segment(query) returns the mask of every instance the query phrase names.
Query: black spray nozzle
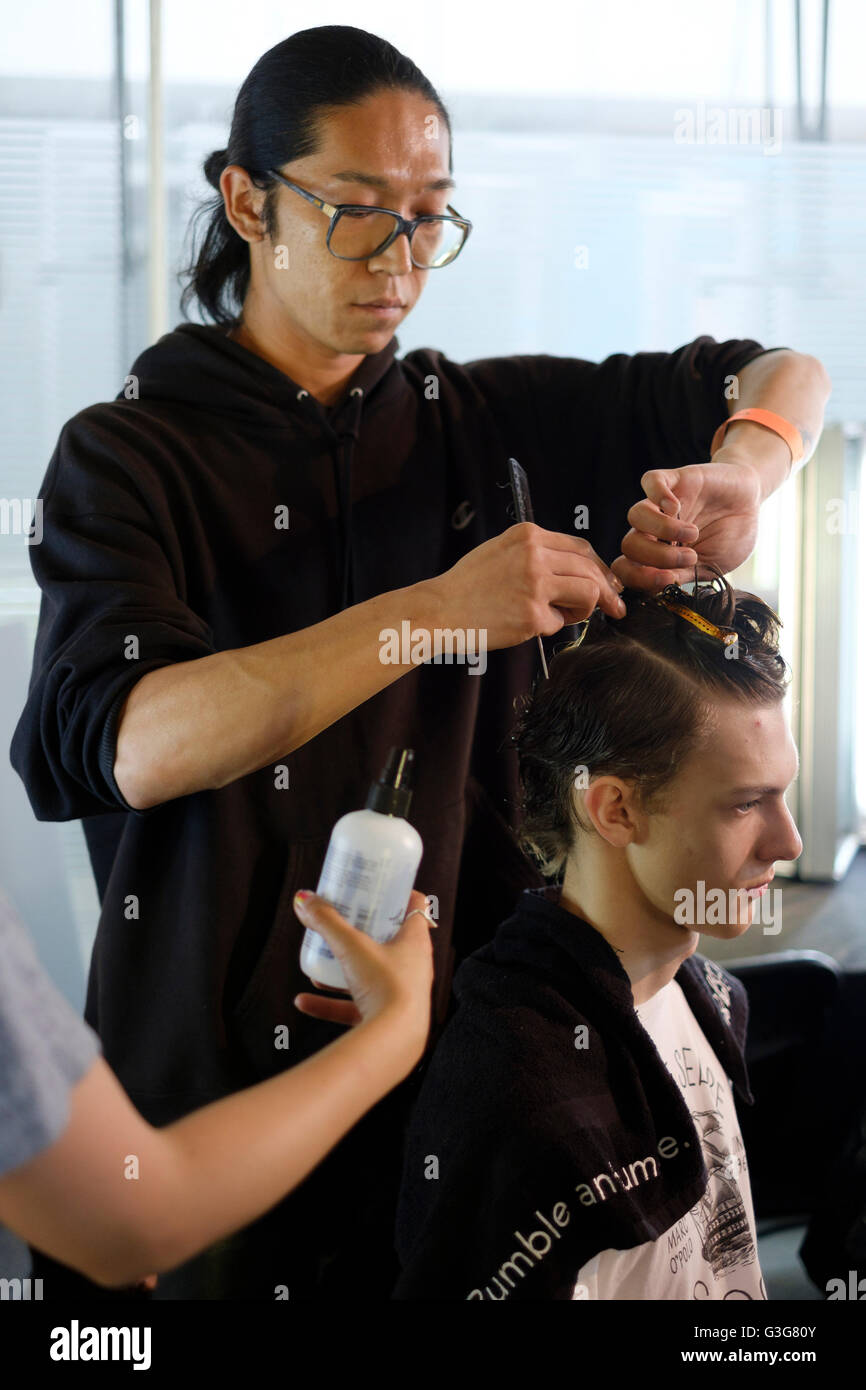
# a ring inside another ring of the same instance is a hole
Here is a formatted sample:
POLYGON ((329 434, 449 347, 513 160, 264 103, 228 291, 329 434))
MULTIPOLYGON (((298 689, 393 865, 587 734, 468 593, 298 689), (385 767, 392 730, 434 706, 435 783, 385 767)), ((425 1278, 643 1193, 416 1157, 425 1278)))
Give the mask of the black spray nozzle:
POLYGON ((408 814, 412 796, 415 759, 414 749, 408 748, 391 747, 387 760, 378 780, 372 784, 366 802, 366 808, 383 814, 404 817, 408 814))

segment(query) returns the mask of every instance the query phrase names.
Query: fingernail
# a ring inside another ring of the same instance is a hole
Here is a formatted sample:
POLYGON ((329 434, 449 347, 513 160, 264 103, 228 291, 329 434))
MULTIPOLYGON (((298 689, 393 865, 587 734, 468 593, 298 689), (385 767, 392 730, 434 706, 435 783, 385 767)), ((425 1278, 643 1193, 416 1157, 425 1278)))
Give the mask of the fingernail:
POLYGON ((616 605, 616 610, 621 614, 625 614, 626 610, 626 607, 622 599, 617 599, 616 605))
POLYGON ((294 902, 303 904, 314 895, 310 890, 297 890, 294 896, 294 902))

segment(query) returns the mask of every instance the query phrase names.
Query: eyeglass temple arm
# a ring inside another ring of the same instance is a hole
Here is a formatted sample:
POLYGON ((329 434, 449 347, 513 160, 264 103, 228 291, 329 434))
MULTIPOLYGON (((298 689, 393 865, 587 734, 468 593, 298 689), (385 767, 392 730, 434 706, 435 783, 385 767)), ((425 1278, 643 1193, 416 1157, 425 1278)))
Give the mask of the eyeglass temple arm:
POLYGON ((300 187, 287 179, 276 170, 268 170, 271 176, 276 178, 288 187, 299 194, 309 202, 324 212, 327 216, 331 217, 336 213, 337 208, 315 195, 300 187))

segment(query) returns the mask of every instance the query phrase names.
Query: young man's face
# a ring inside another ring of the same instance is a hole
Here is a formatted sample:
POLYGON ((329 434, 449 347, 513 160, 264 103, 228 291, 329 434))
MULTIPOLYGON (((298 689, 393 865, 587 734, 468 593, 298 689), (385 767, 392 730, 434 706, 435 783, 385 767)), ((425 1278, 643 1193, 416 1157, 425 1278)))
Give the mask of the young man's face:
MULTIPOLYGON (((407 236, 401 235, 382 253, 366 261, 338 260, 327 248, 328 217, 294 191, 278 184, 276 199, 277 232, 273 240, 256 243, 258 290, 303 338, 337 354, 369 354, 382 350, 416 302, 430 273, 412 265, 407 236), (360 306, 381 298, 400 301, 396 311, 381 314, 360 306), (274 253, 282 245, 287 266, 280 266, 274 253)), ((294 183, 332 204, 351 203, 388 208, 409 219, 422 214, 446 214, 453 184, 448 171, 449 141, 447 125, 431 102, 417 92, 383 91, 354 106, 318 113, 319 149, 313 154, 282 165, 279 171, 294 183)))
MULTIPOLYGON (((666 789, 667 810, 643 817, 640 835, 625 847, 627 859, 640 892, 662 915, 683 923, 682 912, 689 902, 682 890, 693 894, 696 910, 706 897, 715 888, 724 892, 725 911, 683 927, 722 939, 740 936, 756 918, 760 894, 740 892, 733 899, 730 890, 751 890, 773 878, 775 861, 797 859, 803 845, 784 799, 785 790, 798 774, 797 754, 781 704, 756 707, 732 699, 714 702, 715 728, 702 748, 695 751, 666 789)), ((760 921, 768 922, 772 899, 762 906, 760 921)))

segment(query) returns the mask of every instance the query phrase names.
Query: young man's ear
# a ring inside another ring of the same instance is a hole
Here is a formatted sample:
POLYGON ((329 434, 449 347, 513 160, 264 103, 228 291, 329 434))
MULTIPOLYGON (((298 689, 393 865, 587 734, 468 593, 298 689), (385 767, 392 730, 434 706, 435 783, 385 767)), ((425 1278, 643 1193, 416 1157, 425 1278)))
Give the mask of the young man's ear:
POLYGON ((601 776, 592 779, 588 788, 575 793, 575 799, 584 819, 588 818, 596 832, 614 848, 624 848, 641 834, 642 819, 638 806, 634 789, 630 784, 615 776, 601 776))
POLYGON ((265 234, 261 219, 261 214, 266 198, 265 193, 253 184, 246 170, 237 165, 229 165, 223 170, 220 180, 220 191, 223 196, 227 220, 238 234, 249 243, 263 241, 265 234))

